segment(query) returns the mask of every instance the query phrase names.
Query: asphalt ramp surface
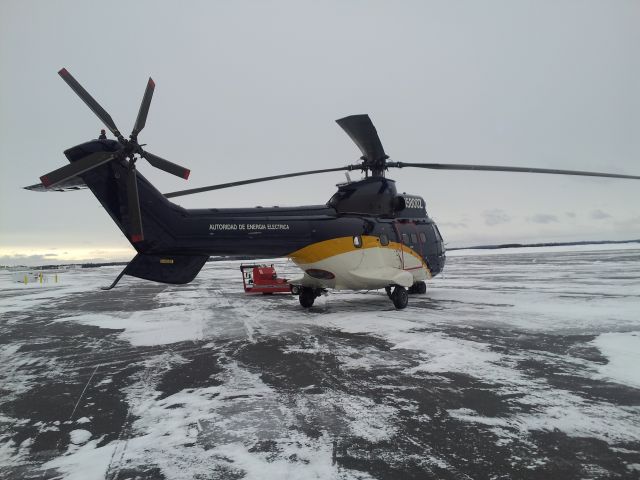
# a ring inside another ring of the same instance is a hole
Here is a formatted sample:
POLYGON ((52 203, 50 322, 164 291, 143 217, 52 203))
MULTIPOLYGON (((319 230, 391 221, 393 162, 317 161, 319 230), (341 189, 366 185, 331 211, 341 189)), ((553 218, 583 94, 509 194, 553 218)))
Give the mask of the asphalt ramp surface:
MULTIPOLYGON (((640 347, 640 250, 612 250, 451 256, 444 275, 429 283, 427 294, 411 297, 408 309, 396 312, 383 292, 336 293, 319 299, 313 308, 304 312, 292 296, 245 296, 237 262, 210 262, 193 284, 169 286, 128 279, 109 293, 98 289, 118 274, 115 269, 101 268, 68 272, 58 285, 16 285, 3 273, 0 307, 0 470, 1 478, 166 479, 334 478, 339 479, 579 479, 640 478, 640 386, 637 373, 640 347)), ((294 271, 290 263, 278 262, 279 272, 294 271)))

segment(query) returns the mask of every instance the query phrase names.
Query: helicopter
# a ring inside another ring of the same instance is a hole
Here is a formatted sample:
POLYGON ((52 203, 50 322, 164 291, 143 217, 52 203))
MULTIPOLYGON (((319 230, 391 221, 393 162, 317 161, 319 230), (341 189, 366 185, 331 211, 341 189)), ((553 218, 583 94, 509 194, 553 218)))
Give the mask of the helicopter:
POLYGON ((243 180, 161 194, 136 168, 137 161, 143 159, 154 167, 187 180, 191 171, 143 149, 137 138, 145 125, 156 83, 149 77, 133 129, 128 139, 123 136, 110 116, 64 67, 58 74, 113 134, 116 140, 108 139, 104 135, 63 151, 70 163, 40 177, 41 183, 23 188, 35 191, 70 191, 89 188, 135 249, 137 253, 107 289, 114 288, 123 275, 170 284, 184 284, 192 281, 211 256, 242 256, 246 258, 288 257, 303 271, 302 277, 289 281, 292 293, 296 294, 302 307, 310 308, 318 296, 330 290, 385 290, 396 309, 405 309, 410 294, 425 294, 427 281, 442 272, 446 259, 444 241, 436 224, 428 214, 423 196, 398 193, 395 182, 385 175, 390 168, 412 168, 572 175, 639 180, 640 176, 567 170, 484 165, 390 162, 375 127, 367 114, 347 116, 336 121, 362 152, 359 163, 338 167, 298 172, 243 180), (325 204, 293 207, 218 208, 186 209, 168 200, 181 196, 268 181, 338 171, 347 171, 347 183, 337 184, 337 190, 325 204), (348 171, 361 171, 365 178, 350 182, 348 171))

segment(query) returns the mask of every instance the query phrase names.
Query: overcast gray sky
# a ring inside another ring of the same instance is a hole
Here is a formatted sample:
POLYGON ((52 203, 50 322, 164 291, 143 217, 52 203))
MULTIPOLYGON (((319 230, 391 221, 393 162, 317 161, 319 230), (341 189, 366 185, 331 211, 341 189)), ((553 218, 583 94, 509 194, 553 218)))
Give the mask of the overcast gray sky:
MULTIPOLYGON (((62 150, 95 137, 103 125, 55 73, 64 65, 110 113, 123 133, 131 130, 148 75, 157 82, 147 125, 139 138, 151 151, 193 170, 188 183, 143 164, 139 168, 162 192, 273 174, 343 165, 357 160, 360 152, 333 120, 349 114, 369 113, 393 161, 496 164, 640 174, 640 1, 588 1, 322 1, 113 2, 1 0, 0 7, 0 265, 38 259, 100 258, 127 259, 134 252, 89 191, 40 194, 21 190, 43 174, 67 163, 62 150)), ((400 191, 423 195, 449 246, 483 243, 640 238, 640 181, 519 174, 401 170, 390 172, 400 191)), ((186 207, 324 204, 345 176, 336 173, 236 188, 176 199, 186 207)))

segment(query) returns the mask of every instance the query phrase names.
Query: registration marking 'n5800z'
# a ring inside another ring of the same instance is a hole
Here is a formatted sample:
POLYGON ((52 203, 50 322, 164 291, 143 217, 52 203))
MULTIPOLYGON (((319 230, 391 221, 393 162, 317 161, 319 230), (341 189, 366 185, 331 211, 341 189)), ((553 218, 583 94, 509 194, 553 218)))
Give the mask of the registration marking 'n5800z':
POLYGON ((413 197, 405 197, 405 203, 406 207, 404 208, 413 209, 422 209, 423 207, 422 200, 421 198, 413 197))

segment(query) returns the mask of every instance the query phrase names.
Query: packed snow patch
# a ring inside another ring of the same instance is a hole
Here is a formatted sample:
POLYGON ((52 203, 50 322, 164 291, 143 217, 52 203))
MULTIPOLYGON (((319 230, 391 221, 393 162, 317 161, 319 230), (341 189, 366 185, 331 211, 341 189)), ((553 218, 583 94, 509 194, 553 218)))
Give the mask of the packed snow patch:
POLYGON ((77 429, 70 432, 70 439, 72 443, 77 445, 85 443, 91 438, 91 432, 83 429, 77 429))
POLYGON ((181 306, 171 306, 156 309, 151 311, 139 311, 126 316, 121 312, 115 312, 111 314, 94 313, 62 318, 55 321, 69 321, 110 329, 124 329, 119 337, 135 346, 146 346, 161 345, 186 341, 203 340, 203 328, 208 312, 200 310, 185 312, 181 306))
POLYGON ((608 378, 615 382, 631 386, 636 388, 640 388, 640 349, 640 332, 617 333, 605 333, 600 335, 592 342, 608 360, 607 364, 600 367, 599 372, 603 378, 608 378))
POLYGON ((93 440, 80 447, 71 454, 59 457, 43 465, 44 469, 55 469, 64 474, 65 480, 103 480, 109 466, 115 447, 114 442, 96 449, 96 446, 99 440, 93 440))

